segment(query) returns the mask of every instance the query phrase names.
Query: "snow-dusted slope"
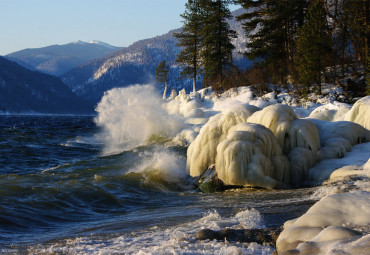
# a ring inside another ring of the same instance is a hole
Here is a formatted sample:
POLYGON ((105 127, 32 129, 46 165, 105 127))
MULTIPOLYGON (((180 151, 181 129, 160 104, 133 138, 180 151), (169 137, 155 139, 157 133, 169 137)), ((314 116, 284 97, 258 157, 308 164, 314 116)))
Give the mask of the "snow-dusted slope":
MULTIPOLYGON (((68 85, 79 95, 81 95, 97 103, 105 91, 115 87, 124 87, 134 84, 139 84, 154 83, 155 69, 163 59, 172 67, 169 76, 169 92, 173 87, 178 91, 184 88, 189 92, 192 87, 192 81, 188 80, 178 80, 181 67, 175 64, 175 60, 180 49, 177 45, 177 41, 172 34, 180 32, 180 28, 169 32, 166 34, 149 39, 139 41, 128 47, 124 48, 109 56, 101 59, 98 59, 72 70, 62 76, 62 80, 68 85)), ((233 41, 236 47, 234 51, 234 60, 235 64, 245 68, 249 62, 238 53, 243 51, 246 40, 240 23, 232 19, 230 22, 230 27, 238 32, 239 37, 233 41)), ((233 12, 234 17, 239 15, 244 11, 241 9, 233 12)), ((198 89, 202 86, 199 82, 198 89)))
POLYGON ((7 55, 6 58, 10 59, 27 68, 58 76, 73 68, 90 61, 96 58, 100 58, 120 49, 119 47, 115 47, 99 41, 91 41, 87 42, 79 41, 75 41, 64 45, 53 45, 45 47, 33 49, 27 49, 15 52, 7 55))

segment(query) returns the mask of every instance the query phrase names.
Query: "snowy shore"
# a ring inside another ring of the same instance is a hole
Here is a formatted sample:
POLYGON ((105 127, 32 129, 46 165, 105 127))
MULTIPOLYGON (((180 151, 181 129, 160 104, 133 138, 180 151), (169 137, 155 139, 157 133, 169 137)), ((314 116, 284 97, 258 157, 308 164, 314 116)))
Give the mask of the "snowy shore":
POLYGON ((282 254, 366 254, 370 246, 370 222, 367 216, 370 209, 370 160, 370 97, 361 98, 353 106, 335 101, 332 93, 322 97, 300 102, 286 92, 276 95, 272 93, 256 98, 249 87, 236 88, 219 95, 207 88, 189 95, 182 91, 177 96, 174 92, 164 104, 151 85, 141 87, 137 86, 121 89, 114 89, 106 93, 96 110, 99 114, 95 121, 106 131, 107 154, 137 146, 153 138, 153 134, 163 137, 175 137, 166 143, 188 145, 186 166, 190 175, 199 178, 210 166, 215 165, 218 177, 227 185, 256 186, 270 189, 320 185, 334 187, 318 202, 305 214, 299 218, 285 223, 284 229, 277 242, 277 251, 282 254), (129 116, 122 115, 121 108, 130 109, 125 111, 129 116), (353 183, 345 190, 344 183, 353 183))

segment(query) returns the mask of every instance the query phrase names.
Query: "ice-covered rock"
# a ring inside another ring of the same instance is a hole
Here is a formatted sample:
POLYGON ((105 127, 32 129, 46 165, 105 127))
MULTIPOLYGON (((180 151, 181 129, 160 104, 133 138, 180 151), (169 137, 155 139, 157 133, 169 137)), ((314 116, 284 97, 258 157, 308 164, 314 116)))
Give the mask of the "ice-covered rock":
MULTIPOLYGON (((333 172, 339 169, 342 169, 342 174, 344 177, 344 170, 350 175, 350 173, 358 175, 364 175, 362 171, 356 171, 364 169, 363 166, 370 158, 370 142, 356 145, 352 147, 350 152, 345 153, 344 157, 339 159, 338 158, 326 159, 321 161, 309 170, 305 181, 307 185, 320 185, 329 180, 330 179, 334 178, 333 172)), ((370 169, 370 164, 366 166, 370 169)))
POLYGON ((369 246, 369 235, 363 236, 362 231, 370 225, 370 218, 368 214, 370 210, 370 192, 360 192, 333 194, 325 197, 310 208, 305 214, 298 218, 285 223, 283 231, 277 239, 276 247, 279 254, 286 252, 286 254, 333 254, 336 249, 350 252, 348 253, 334 253, 337 254, 368 254, 369 246))
POLYGON ((345 115, 351 108, 351 106, 347 104, 334 101, 333 103, 326 104, 319 107, 318 107, 310 113, 309 118, 317 119, 321 120, 330 121, 334 121, 339 119, 345 115))
POLYGON ((200 176, 210 165, 215 164, 216 156, 216 151, 218 144, 226 138, 229 128, 242 122, 246 122, 249 116, 251 116, 259 108, 249 105, 241 105, 237 107, 229 109, 210 118, 208 122, 202 127, 198 136, 190 145, 187 152, 187 168, 192 176, 200 176))
POLYGON ((370 141, 370 131, 358 124, 348 121, 340 121, 332 122, 313 119, 309 119, 314 123, 317 128, 319 132, 321 148, 318 154, 318 160, 320 161, 326 159, 335 158, 339 158, 343 157, 345 153, 349 151, 353 145, 370 141))
POLYGON ((241 123, 229 129, 227 138, 218 144, 217 148, 216 165, 218 176, 225 184, 232 185, 255 186, 270 188, 286 186, 289 182, 289 163, 286 157, 282 155, 282 150, 276 139, 271 131, 263 126, 258 124, 248 123, 241 123))
POLYGON ((297 118, 297 117, 292 108, 286 105, 281 105, 277 104, 275 105, 271 105, 266 107, 262 110, 254 113, 251 117, 248 118, 248 122, 253 123, 260 124, 271 130, 277 139, 279 144, 283 149, 284 145, 285 135, 289 130, 291 126, 291 122, 297 118))
POLYGON ((256 107, 247 105, 228 110, 213 117, 209 121, 201 130, 198 136, 188 149, 188 158, 187 165, 192 176, 199 176, 211 165, 216 163, 216 170, 220 179, 227 185, 235 185, 258 186, 268 188, 289 186, 300 186, 307 172, 316 162, 316 156, 320 146, 319 134, 315 125, 309 120, 297 118, 292 108, 286 105, 272 105, 258 111, 256 107))
POLYGON ((344 116, 344 120, 349 121, 355 122, 368 129, 370 129, 370 95, 366 97, 362 98, 356 102, 350 111, 344 116))

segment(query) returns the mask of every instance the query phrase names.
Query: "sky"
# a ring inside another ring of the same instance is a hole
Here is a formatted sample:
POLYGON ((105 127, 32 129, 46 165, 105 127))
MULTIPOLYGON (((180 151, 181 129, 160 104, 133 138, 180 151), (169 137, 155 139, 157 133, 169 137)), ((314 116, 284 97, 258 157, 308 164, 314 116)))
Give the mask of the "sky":
MULTIPOLYGON (((145 39, 164 34, 171 30, 182 26, 180 14, 184 13, 186 0, 0 0, 0 55, 4 55, 27 48, 37 48, 57 44, 64 44, 79 40, 84 41, 98 40, 115 46, 126 47, 139 40, 145 39)), ((236 6, 232 6, 232 10, 238 9, 236 6)))

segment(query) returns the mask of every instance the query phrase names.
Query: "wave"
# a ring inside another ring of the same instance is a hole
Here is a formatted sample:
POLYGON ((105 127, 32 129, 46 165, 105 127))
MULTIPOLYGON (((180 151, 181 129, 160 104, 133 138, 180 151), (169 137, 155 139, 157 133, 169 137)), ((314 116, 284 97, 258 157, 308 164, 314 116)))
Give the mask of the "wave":
POLYGON ((159 95, 153 85, 136 85, 131 87, 113 89, 105 93, 101 101, 96 108, 98 115, 95 119, 97 126, 101 128, 102 132, 99 137, 105 145, 104 154, 115 154, 123 151, 132 149, 143 144, 152 137, 173 137, 183 128, 184 122, 180 117, 168 114, 165 108, 163 99, 159 95))

